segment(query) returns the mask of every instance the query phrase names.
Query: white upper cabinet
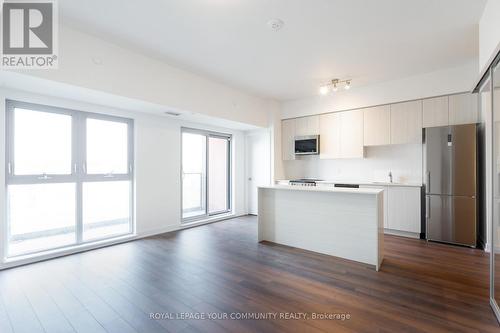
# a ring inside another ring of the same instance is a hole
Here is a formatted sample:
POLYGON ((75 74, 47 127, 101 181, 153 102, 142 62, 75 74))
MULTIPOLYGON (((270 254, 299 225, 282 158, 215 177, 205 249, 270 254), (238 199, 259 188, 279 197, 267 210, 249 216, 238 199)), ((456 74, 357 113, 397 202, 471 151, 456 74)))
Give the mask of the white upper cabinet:
POLYGON ((442 97, 437 97, 423 100, 423 128, 433 127, 446 126, 449 124, 449 100, 447 95, 442 97))
POLYGON ((479 122, 478 102, 478 98, 477 94, 472 94, 466 93, 464 94, 453 95, 449 96, 449 124, 452 125, 475 123, 479 122))
POLYGON ((391 144, 422 143, 422 100, 418 101, 414 101, 402 103, 392 104, 391 106, 391 144))
POLYGON ((320 158, 325 159, 341 158, 340 137, 341 120, 339 113, 330 113, 328 114, 323 114, 319 116, 320 122, 320 158))
POLYGON ((391 131, 390 110, 390 105, 386 105, 382 106, 368 108, 363 110, 364 142, 364 146, 388 145, 391 143, 390 136, 391 131))
POLYGON ((296 123, 295 119, 282 120, 282 156, 283 160, 294 160, 295 158, 294 144, 295 134, 295 127, 296 123))
POLYGON ((353 111, 340 112, 341 121, 340 136, 340 149, 342 158, 364 158, 363 133, 363 110, 351 110, 353 111))
POLYGON ((348 158, 364 158, 364 146, 374 146, 394 144, 415 144, 422 143, 422 128, 472 123, 479 122, 478 101, 477 94, 459 94, 368 108, 361 110, 344 111, 287 120, 282 121, 283 160, 295 160, 294 147, 295 137, 299 136, 320 135, 320 158, 325 159, 348 158))
POLYGON ((297 136, 301 136, 318 135, 320 132, 319 120, 319 116, 306 116, 308 117, 303 117, 295 119, 296 122, 295 127, 295 135, 297 136))
POLYGON ((320 116, 320 158, 325 159, 348 158, 361 158, 364 156, 363 139, 363 112, 360 110, 349 111, 326 114, 320 116))

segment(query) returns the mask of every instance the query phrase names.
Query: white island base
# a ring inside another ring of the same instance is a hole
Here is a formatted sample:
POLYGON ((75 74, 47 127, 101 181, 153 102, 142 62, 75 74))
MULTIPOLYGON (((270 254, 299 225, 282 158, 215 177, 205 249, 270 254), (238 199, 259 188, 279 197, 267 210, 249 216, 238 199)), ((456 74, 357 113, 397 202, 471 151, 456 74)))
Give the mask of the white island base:
POLYGON ((375 266, 377 272, 383 260, 383 189, 365 189, 327 188, 292 186, 279 186, 260 187, 258 197, 258 240, 272 242, 347 259, 375 266))

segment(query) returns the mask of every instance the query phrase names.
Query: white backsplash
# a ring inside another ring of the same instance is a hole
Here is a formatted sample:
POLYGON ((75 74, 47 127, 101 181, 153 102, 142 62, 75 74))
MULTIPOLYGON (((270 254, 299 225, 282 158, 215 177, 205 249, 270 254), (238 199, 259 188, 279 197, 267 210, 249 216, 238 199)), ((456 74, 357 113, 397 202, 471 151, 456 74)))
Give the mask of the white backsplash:
POLYGON ((388 175, 391 170, 394 182, 409 183, 422 183, 422 144, 411 144, 409 145, 394 145, 370 147, 365 148, 365 159, 335 159, 331 160, 321 159, 317 156, 304 156, 292 161, 284 161, 285 179, 310 178, 318 178, 328 180, 369 182, 378 181, 385 182, 389 181, 388 175))

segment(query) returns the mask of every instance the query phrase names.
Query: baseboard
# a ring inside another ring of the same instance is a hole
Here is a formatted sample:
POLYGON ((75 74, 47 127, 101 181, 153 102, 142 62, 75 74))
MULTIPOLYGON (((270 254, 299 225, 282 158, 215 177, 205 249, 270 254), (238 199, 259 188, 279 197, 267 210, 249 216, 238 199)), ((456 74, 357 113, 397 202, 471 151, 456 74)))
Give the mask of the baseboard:
POLYGON ((158 235, 166 233, 171 232, 187 229, 199 226, 231 219, 246 216, 249 214, 229 214, 231 215, 226 215, 218 217, 215 217, 199 221, 192 222, 181 224, 170 225, 165 227, 146 231, 139 233, 136 237, 136 239, 140 239, 158 235))
POLYGON ((40 255, 12 260, 0 263, 0 271, 7 269, 34 263, 48 260, 75 254, 89 251, 106 247, 125 243, 145 238, 167 233, 195 227, 239 217, 247 216, 247 214, 233 214, 185 224, 170 225, 165 227, 152 230, 133 235, 129 235, 115 239, 104 241, 98 243, 81 245, 55 252, 47 251, 40 255))
POLYGON ((412 238, 416 239, 420 239, 420 233, 415 233, 403 231, 388 229, 384 229, 384 234, 386 234, 404 237, 412 238))

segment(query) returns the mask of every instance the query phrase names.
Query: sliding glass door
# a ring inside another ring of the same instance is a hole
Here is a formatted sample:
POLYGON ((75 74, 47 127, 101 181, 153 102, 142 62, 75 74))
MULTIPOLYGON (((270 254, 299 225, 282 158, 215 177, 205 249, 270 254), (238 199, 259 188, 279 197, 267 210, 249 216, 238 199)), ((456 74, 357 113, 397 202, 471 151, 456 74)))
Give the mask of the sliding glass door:
POLYGON ((11 257, 56 249, 131 233, 132 229, 132 169, 133 163, 132 140, 132 120, 13 101, 7 101, 7 241, 7 256, 11 257))
POLYGON ((489 82, 491 88, 486 89, 490 92, 487 95, 490 106, 493 121, 492 132, 492 149, 493 155, 492 162, 493 194, 493 210, 491 244, 492 242, 491 261, 492 268, 491 273, 491 281, 492 285, 491 290, 492 297, 491 298, 492 305, 497 316, 500 316, 500 310, 499 306, 500 302, 500 64, 497 60, 497 65, 492 67, 489 82))
POLYGON ((486 214, 484 216, 488 238, 486 247, 486 251, 490 251, 490 304, 498 320, 500 321, 500 208, 500 52, 484 73, 479 83, 474 90, 474 92, 479 92, 480 100, 480 109, 483 117, 484 129, 484 157, 481 161, 485 162, 484 192, 486 193, 482 207, 486 214))
POLYGON ((231 162, 230 153, 231 136, 218 133, 189 129, 182 129, 182 217, 183 221, 191 221, 204 218, 210 216, 229 212, 231 208, 230 201, 231 176, 230 178, 231 162))
POLYGON ((187 219, 194 218, 206 215, 206 157, 207 153, 206 136, 202 134, 183 131, 182 136, 182 218, 187 219))
POLYGON ((229 192, 230 166, 229 162, 230 152, 230 143, 229 138, 212 135, 208 137, 208 192, 208 211, 210 215, 212 215, 227 212, 229 209, 229 192))

